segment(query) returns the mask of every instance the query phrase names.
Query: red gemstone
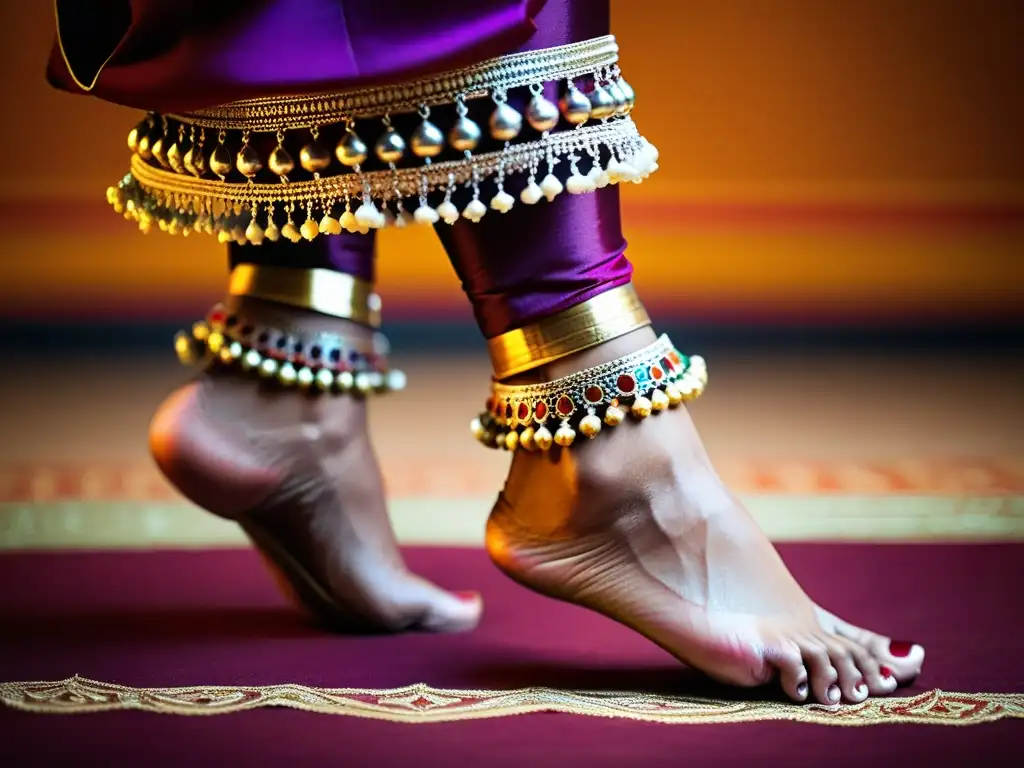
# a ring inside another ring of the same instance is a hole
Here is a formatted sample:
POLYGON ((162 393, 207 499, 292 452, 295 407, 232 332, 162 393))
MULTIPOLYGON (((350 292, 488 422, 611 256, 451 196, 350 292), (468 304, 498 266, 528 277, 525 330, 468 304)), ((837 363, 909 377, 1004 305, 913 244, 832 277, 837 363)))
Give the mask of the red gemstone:
POLYGON ((513 412, 512 405, 508 402, 505 406, 504 414, 506 419, 511 419, 513 412))
POLYGON ((671 360, 667 357, 662 357, 661 364, 664 369, 669 372, 673 372, 675 369, 675 367, 671 360))
POLYGON ((664 377, 664 373, 660 366, 654 364, 651 368, 651 375, 654 380, 659 380, 664 377))
POLYGON ((217 324, 221 324, 225 321, 226 317, 226 312, 221 310, 216 310, 211 313, 209 317, 209 322, 217 324))
POLYGON ((535 418, 539 421, 543 421, 547 416, 547 406, 545 402, 539 401, 535 407, 535 418))
POLYGON ((530 411, 528 405, 524 402, 520 402, 518 406, 517 413, 517 417, 520 421, 524 421, 528 418, 530 411))
POLYGON ((630 374, 622 374, 617 379, 617 386, 620 392, 627 394, 632 393, 636 387, 636 381, 630 374))
POLYGON ((572 399, 565 395, 561 395, 556 404, 556 409, 559 414, 563 416, 567 416, 573 413, 575 407, 572 399))
POLYGON ((585 390, 584 397, 587 402, 593 404, 600 403, 603 399, 604 393, 601 387, 595 385, 589 387, 585 390))

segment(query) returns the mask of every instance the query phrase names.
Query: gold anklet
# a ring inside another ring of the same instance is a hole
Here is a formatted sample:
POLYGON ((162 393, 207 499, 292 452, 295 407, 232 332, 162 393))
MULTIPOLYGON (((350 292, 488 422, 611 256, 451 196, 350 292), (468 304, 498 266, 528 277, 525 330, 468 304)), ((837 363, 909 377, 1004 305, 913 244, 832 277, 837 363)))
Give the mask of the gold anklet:
POLYGON ((520 329, 514 330, 488 340, 488 347, 496 380, 501 380, 541 366, 574 353, 582 351, 649 325, 651 321, 631 283, 608 291, 557 314, 520 329))
POLYGON ((639 419, 695 399, 702 393, 707 383, 707 368, 702 356, 683 356, 664 334, 653 344, 637 352, 608 363, 593 367, 547 383, 521 386, 509 386, 494 381, 487 411, 471 422, 471 431, 480 442, 489 447, 546 451, 554 445, 569 447, 574 443, 578 432, 589 438, 597 437, 604 425, 611 427, 620 424, 628 412, 639 419))
POLYGON ((387 366, 388 343, 383 334, 376 333, 367 341, 361 343, 330 333, 297 334, 261 324, 239 314, 230 312, 219 303, 211 309, 204 320, 194 324, 190 332, 179 332, 175 340, 175 349, 182 364, 209 366, 215 364, 231 367, 237 365, 244 371, 251 371, 284 387, 296 387, 302 390, 335 394, 349 393, 364 394, 402 390, 407 382, 404 372, 387 366))
POLYGON ((237 297, 250 297, 301 308, 348 320, 375 328, 380 326, 381 301, 370 282, 345 273, 319 268, 304 269, 287 267, 249 264, 239 264, 232 271, 229 281, 228 294, 237 297))

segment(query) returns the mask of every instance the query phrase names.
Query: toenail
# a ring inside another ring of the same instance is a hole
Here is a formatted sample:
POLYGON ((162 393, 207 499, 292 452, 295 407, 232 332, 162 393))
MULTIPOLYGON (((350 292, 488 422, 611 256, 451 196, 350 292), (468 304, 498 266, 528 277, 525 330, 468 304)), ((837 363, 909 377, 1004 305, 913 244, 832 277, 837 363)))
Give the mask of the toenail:
POLYGON ((909 656, 914 644, 906 641, 890 641, 889 650, 891 656, 898 657, 905 657, 909 656))
POLYGON ((879 670, 882 677, 885 678, 889 678, 893 677, 893 672, 889 667, 885 666, 881 666, 879 670))
POLYGON ((867 695, 867 687, 865 682, 862 680, 856 685, 855 692, 859 695, 867 695))
POLYGON ((831 685, 827 691, 827 697, 830 702, 836 703, 840 700, 841 696, 840 688, 836 685, 831 685))
POLYGON ((476 602, 480 597, 480 593, 475 591, 461 591, 453 593, 462 601, 465 602, 476 602))
POLYGON ((806 698, 808 691, 808 685, 806 681, 799 684, 796 689, 797 696, 801 699, 806 698))

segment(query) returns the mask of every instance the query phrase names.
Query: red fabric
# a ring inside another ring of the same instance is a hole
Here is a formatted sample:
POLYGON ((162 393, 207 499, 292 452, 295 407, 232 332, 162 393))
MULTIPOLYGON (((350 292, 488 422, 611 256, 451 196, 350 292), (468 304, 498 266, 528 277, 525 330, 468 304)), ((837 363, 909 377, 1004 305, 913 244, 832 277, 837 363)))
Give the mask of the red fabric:
MULTIPOLYGON (((473 634, 342 637, 322 634, 302 625, 274 589, 255 556, 248 551, 74 554, 10 554, 0 557, 0 680, 60 679, 74 674, 136 686, 297 682, 317 686, 390 687, 421 681, 440 687, 494 688, 536 685, 591 690, 658 690, 729 697, 729 691, 699 681, 659 649, 602 617, 531 594, 501 576, 478 550, 414 549, 407 553, 411 566, 449 588, 480 588, 486 604, 482 626, 473 634)), ((833 728, 783 723, 695 726, 670 726, 551 714, 418 726, 273 710, 204 718, 130 713, 56 717, 0 711, 5 758, 12 765, 61 763, 251 765, 285 764, 404 765, 465 760, 467 765, 852 765, 924 765, 987 764, 1021 743, 1024 726, 1019 720, 962 728, 932 726, 833 728)), ((784 557, 813 596, 843 616, 923 644, 929 649, 925 672, 911 691, 1024 692, 1024 667, 1020 664, 1024 617, 1017 587, 1024 582, 1024 545, 799 545, 780 546, 784 557)))

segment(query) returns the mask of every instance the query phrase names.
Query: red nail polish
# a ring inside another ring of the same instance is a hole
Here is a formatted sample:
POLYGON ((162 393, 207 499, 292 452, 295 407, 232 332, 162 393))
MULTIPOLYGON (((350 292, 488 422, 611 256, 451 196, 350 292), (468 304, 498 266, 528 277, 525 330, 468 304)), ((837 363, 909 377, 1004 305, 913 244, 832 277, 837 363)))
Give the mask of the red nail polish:
POLYGON ((879 672, 883 678, 889 678, 893 676, 892 670, 886 666, 880 666, 879 672))
POLYGON ((476 602, 480 597, 480 593, 475 591, 461 591, 453 593, 460 599, 465 602, 476 602))
POLYGON ((890 655, 897 657, 908 657, 914 644, 906 641, 891 641, 889 648, 890 655))

